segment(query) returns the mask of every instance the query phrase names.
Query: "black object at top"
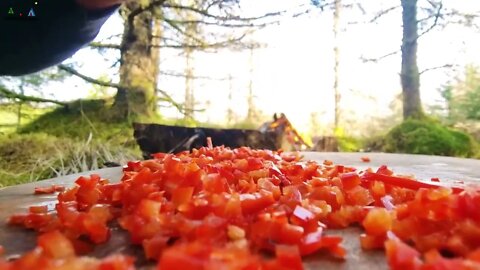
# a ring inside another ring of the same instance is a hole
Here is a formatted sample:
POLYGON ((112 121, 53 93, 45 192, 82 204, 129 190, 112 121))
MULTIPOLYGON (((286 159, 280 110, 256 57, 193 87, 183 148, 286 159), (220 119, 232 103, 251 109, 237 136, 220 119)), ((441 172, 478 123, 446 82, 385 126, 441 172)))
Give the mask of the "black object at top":
POLYGON ((111 14, 116 10, 117 6, 108 9, 92 11, 82 8, 73 0, 1 0, 0 5, 0 75, 18 76, 36 72, 59 63, 71 56, 77 51, 95 38, 102 26, 111 14), (32 9, 34 14, 30 13, 32 9))

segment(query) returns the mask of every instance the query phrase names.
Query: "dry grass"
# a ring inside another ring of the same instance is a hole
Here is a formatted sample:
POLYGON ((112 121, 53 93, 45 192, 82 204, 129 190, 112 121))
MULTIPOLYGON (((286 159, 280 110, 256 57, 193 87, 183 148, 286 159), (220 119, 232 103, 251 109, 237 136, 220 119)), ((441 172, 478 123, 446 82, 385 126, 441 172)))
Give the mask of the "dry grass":
POLYGON ((124 147, 103 141, 97 140, 91 135, 84 142, 66 138, 60 138, 50 135, 39 133, 32 134, 13 134, 0 137, 0 186, 5 186, 35 181, 69 174, 76 173, 103 168, 106 162, 112 162, 123 164, 129 160, 140 159, 140 153, 134 149, 124 147))

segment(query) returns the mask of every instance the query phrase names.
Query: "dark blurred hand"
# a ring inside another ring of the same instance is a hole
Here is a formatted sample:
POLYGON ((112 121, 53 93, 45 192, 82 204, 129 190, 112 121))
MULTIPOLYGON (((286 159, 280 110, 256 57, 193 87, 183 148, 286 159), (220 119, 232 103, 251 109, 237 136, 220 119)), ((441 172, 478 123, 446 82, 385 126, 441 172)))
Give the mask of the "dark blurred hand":
POLYGON ((91 10, 106 8, 111 7, 117 4, 120 4, 126 0, 76 0, 80 5, 88 9, 93 9, 91 10))

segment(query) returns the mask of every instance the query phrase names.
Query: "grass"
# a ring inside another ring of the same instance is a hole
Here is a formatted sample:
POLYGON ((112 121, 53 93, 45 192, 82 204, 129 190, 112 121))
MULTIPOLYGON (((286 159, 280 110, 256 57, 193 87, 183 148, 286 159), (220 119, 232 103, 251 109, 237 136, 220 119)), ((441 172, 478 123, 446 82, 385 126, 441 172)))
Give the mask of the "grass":
MULTIPOLYGON (((119 121, 112 117, 109 110, 112 100, 98 99, 96 100, 80 100, 72 102, 65 107, 57 107, 44 110, 39 113, 28 110, 27 114, 35 115, 35 119, 23 121, 24 125, 17 129, 16 127, 0 136, 0 186, 4 186, 36 181, 42 179, 101 168, 105 162, 114 162, 122 164, 129 160, 141 159, 141 152, 134 139, 132 125, 127 121, 119 121)), ((218 128, 222 126, 180 119, 175 120, 156 117, 143 122, 158 123, 169 125, 196 126, 218 128)), ((253 124, 246 121, 237 124, 234 128, 259 128, 253 124)), ((16 123, 16 114, 9 114, 9 123, 16 123)), ((7 111, 0 108, 0 112, 6 115, 7 111)))
POLYGON ((27 122, 16 132, 6 132, 0 136, 0 186, 19 184, 79 172, 93 170, 104 167, 104 162, 113 162, 122 164, 129 160, 141 159, 141 153, 133 137, 133 129, 130 123, 111 120, 107 111, 108 101, 102 100, 73 101, 68 107, 57 107, 46 112, 31 121, 27 122))
POLYGON ((13 134, 8 135, 3 135, 0 139, 0 184, 4 186, 14 184, 37 180, 43 178, 47 178, 49 175, 50 166, 54 164, 55 158, 59 150, 70 143, 66 140, 63 140, 43 134, 39 134, 24 136, 20 136, 13 134))
POLYGON ((97 140, 109 142, 113 144, 123 145, 129 147, 134 147, 133 130, 131 124, 126 121, 116 121, 109 117, 108 106, 108 101, 104 100, 81 100, 70 103, 68 107, 59 107, 42 115, 35 120, 22 127, 19 131, 20 134, 39 133, 44 133, 58 137, 65 137, 83 141, 92 136, 97 140))
POLYGON ((138 152, 132 149, 106 143, 101 141, 90 139, 82 142, 67 138, 61 138, 43 133, 34 133, 30 134, 16 134, 4 135, 0 137, 0 186, 5 186, 29 182, 75 173, 103 168, 106 162, 114 162, 122 164, 129 160, 134 160, 140 158, 138 152))

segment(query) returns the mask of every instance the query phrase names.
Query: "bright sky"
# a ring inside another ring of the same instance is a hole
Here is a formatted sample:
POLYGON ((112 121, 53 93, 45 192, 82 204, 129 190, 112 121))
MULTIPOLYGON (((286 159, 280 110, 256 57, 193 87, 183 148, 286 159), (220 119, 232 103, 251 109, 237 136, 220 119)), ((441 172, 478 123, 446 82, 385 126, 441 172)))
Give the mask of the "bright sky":
MULTIPOLYGON (((328 124, 333 121, 333 39, 331 10, 315 10, 309 14, 295 18, 282 18, 280 26, 272 26, 257 32, 253 38, 265 44, 266 48, 255 51, 253 84, 257 107, 270 116, 275 112, 284 112, 300 130, 308 132, 311 112, 317 112, 322 122, 328 124)), ((342 93, 341 106, 346 117, 353 117, 365 122, 371 117, 390 114, 389 104, 400 91, 399 73, 401 60, 399 53, 376 63, 364 63, 361 58, 376 58, 400 49, 401 39, 401 9, 392 12, 373 23, 348 24, 349 22, 370 20, 379 9, 400 5, 398 0, 362 0, 362 5, 368 14, 364 16, 358 9, 344 10, 342 24, 346 30, 341 33, 340 48, 341 58, 340 89, 342 93)), ((196 80, 194 84, 195 97, 199 108, 209 108, 204 112, 196 114, 197 120, 221 123, 226 120, 226 111, 230 105, 240 117, 246 116, 250 61, 250 52, 233 52, 225 50, 215 54, 195 53, 195 75, 222 78, 233 75, 234 101, 231 105, 228 101, 229 81, 196 80)), ((440 28, 433 30, 420 39, 418 56, 419 70, 450 64, 459 65, 458 71, 440 69, 427 72, 421 76, 421 93, 425 105, 434 104, 439 100, 438 89, 468 63, 480 63, 480 32, 457 25, 449 25, 445 29, 440 28)), ((113 80, 117 79, 109 68, 116 54, 110 54, 103 58, 87 48, 78 52, 69 62, 81 63, 80 71, 93 77, 103 74, 112 76, 113 80)), ((287 9, 303 4, 309 4, 307 0, 278 1, 274 0, 244 0, 242 7, 247 13, 287 9)), ((170 93, 177 101, 184 101, 185 79, 160 76, 160 87, 170 93)), ((163 50, 161 66, 163 70, 183 72, 185 59, 174 50, 163 50)), ((66 84, 74 87, 75 91, 54 90, 57 97, 61 99, 79 98, 86 95, 85 83, 72 77, 66 84)), ((121 20, 115 16, 109 20, 100 33, 98 40, 122 32, 121 20)), ((480 10, 480 1, 443 0, 445 7, 453 6, 460 10, 480 10)), ((173 109, 160 108, 162 114, 173 117, 182 117, 173 109)), ((58 84, 54 89, 68 89, 72 87, 58 84)))

